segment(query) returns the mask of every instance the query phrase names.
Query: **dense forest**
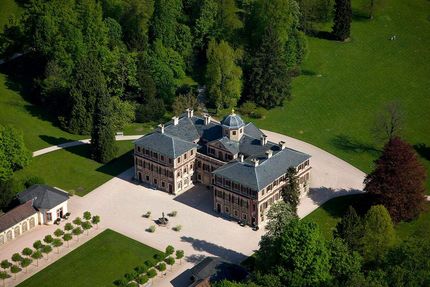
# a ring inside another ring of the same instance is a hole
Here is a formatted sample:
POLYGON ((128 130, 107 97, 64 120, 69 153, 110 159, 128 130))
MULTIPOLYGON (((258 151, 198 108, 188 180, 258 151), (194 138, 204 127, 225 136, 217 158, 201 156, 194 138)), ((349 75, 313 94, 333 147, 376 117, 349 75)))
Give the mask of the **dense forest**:
POLYGON ((300 73, 300 65, 306 54, 305 33, 312 33, 314 23, 327 21, 331 18, 333 3, 329 0, 276 0, 272 1, 256 0, 158 0, 107 0, 97 1, 57 0, 47 1, 27 1, 24 16, 11 22, 4 30, 0 52, 6 56, 18 51, 27 51, 28 65, 33 80, 33 101, 45 106, 55 114, 62 128, 73 133, 90 134, 97 100, 101 94, 107 94, 113 129, 119 130, 127 123, 134 120, 141 122, 160 119, 168 111, 177 112, 180 107, 203 104, 215 111, 235 107, 245 102, 268 108, 283 104, 284 100, 290 98, 290 79, 300 73), (204 100, 196 101, 198 85, 206 87, 204 100))

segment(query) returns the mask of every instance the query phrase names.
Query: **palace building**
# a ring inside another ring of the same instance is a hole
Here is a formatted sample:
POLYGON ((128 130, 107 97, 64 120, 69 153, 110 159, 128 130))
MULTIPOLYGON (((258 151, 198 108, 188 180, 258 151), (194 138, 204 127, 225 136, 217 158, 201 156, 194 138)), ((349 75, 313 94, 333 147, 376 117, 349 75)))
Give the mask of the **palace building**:
POLYGON ((233 112, 220 122, 214 121, 208 114, 202 117, 194 116, 193 110, 188 109, 182 117, 173 117, 171 121, 161 126, 155 131, 146 135, 135 141, 134 157, 135 163, 135 178, 139 181, 150 185, 156 188, 175 195, 185 192, 196 183, 204 184, 210 189, 213 195, 213 207, 215 211, 245 222, 250 225, 257 226, 265 220, 266 213, 272 204, 281 199, 282 188, 286 183, 286 173, 289 167, 296 168, 302 196, 308 192, 310 175, 310 155, 288 148, 284 142, 274 143, 269 141, 266 135, 252 123, 245 124, 241 117, 233 112))

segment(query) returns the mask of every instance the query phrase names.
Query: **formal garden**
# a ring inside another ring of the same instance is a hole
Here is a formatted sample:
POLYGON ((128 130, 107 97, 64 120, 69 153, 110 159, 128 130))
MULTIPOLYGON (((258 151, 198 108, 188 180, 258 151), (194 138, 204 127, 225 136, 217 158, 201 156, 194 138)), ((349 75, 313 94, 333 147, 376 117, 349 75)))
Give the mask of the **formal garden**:
POLYGON ((74 239, 76 243, 79 242, 79 238, 83 233, 88 237, 90 231, 94 226, 97 230, 100 222, 100 217, 97 215, 92 215, 89 211, 85 211, 82 218, 77 217, 71 222, 73 223, 68 222, 65 224, 63 229, 59 228, 54 231, 53 235, 47 235, 41 240, 36 240, 33 244, 33 246, 24 248, 21 253, 14 253, 10 260, 1 258, 0 267, 3 269, 0 272, 0 279, 2 279, 4 284, 8 278, 14 277, 10 280, 15 280, 18 273, 23 272, 38 272, 39 261, 43 259, 47 261, 50 259, 49 254, 53 252, 60 255, 60 250, 64 248, 70 248, 70 242, 74 239))

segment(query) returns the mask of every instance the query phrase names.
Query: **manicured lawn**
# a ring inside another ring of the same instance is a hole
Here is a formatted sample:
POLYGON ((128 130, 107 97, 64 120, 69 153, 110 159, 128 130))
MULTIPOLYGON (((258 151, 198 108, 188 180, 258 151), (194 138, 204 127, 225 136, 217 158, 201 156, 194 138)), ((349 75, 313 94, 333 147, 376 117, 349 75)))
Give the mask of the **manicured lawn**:
POLYGON ((0 3, 0 32, 4 30, 3 29, 4 25, 9 23, 9 18, 13 16, 18 17, 22 12, 22 8, 14 1, 16 0, 1 0, 0 3))
POLYGON ((30 175, 43 177, 47 184, 58 187, 67 191, 73 191, 78 195, 83 196, 105 182, 129 168, 133 165, 132 151, 133 145, 131 141, 118 141, 117 144, 119 148, 118 157, 107 164, 102 164, 90 159, 90 145, 83 145, 53 152, 33 158, 30 165, 16 173, 18 179, 26 177, 30 175))
MULTIPOLYGON (((399 102, 404 114, 403 136, 411 145, 424 144, 420 152, 428 158, 423 160, 430 176, 430 80, 430 52, 430 23, 429 18, 430 2, 422 0, 388 0, 383 10, 376 14, 375 20, 357 19, 352 23, 352 37, 350 42, 342 43, 311 37, 307 37, 309 53, 303 68, 303 75, 293 81, 293 99, 282 107, 271 110, 264 120, 253 120, 259 127, 279 132, 312 143, 338 156, 364 171, 369 172, 373 166, 373 161, 378 155, 381 143, 376 142, 371 132, 377 114, 390 101, 399 102), (394 42, 388 39, 393 35, 398 35, 394 42)), ((353 5, 357 7, 357 1, 353 1, 353 5)), ((324 29, 328 30, 331 25, 327 25, 324 29)), ((430 191, 430 179, 427 186, 430 191)))
POLYGON ((20 287, 33 286, 55 287, 60 286, 76 287, 91 286, 113 286, 113 282, 132 270, 135 266, 143 265, 144 261, 150 258, 159 251, 111 230, 107 230, 59 260, 45 269, 39 272, 19 285, 20 287))
MULTIPOLYGON (((336 225, 344 214, 349 206, 351 205, 355 207, 365 205, 366 197, 362 195, 351 195, 349 196, 343 196, 330 200, 313 212, 304 218, 305 221, 312 221, 318 224, 325 238, 332 238, 332 233, 336 225)), ((425 211, 421 213, 419 218, 410 222, 403 222, 396 225, 396 233, 399 240, 403 240, 409 237, 420 237, 428 240, 430 237, 430 202, 427 202, 425 211)))
POLYGON ((48 115, 46 111, 41 107, 33 105, 25 100, 23 98, 20 93, 21 88, 19 83, 12 81, 9 77, 4 74, 0 73, 0 124, 9 125, 21 130, 23 133, 26 146, 32 151, 60 143, 83 138, 88 138, 88 136, 84 136, 74 135, 64 131, 53 124, 54 119, 48 115))

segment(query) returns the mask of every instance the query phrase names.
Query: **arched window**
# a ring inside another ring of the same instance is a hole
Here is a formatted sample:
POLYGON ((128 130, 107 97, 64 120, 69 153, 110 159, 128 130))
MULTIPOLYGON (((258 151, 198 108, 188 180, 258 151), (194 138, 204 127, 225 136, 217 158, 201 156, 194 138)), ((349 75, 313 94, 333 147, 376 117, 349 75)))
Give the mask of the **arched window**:
POLYGON ((14 236, 15 238, 19 236, 21 234, 20 229, 20 227, 18 226, 14 228, 14 236))
POLYGON ((13 231, 9 230, 6 235, 7 241, 9 241, 13 239, 12 232, 13 231))
POLYGON ((35 226, 35 220, 33 216, 31 219, 30 217, 30 229, 34 228, 35 226))
POLYGON ((24 223, 23 221, 21 228, 22 226, 22 233, 26 232, 28 229, 28 225, 26 221, 24 223))
POLYGON ((3 245, 5 243, 4 236, 5 235, 0 235, 0 245, 3 245))

